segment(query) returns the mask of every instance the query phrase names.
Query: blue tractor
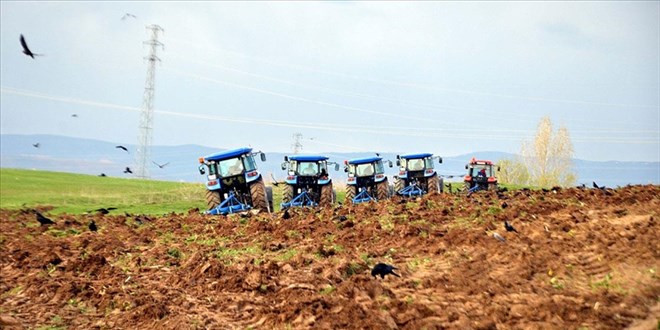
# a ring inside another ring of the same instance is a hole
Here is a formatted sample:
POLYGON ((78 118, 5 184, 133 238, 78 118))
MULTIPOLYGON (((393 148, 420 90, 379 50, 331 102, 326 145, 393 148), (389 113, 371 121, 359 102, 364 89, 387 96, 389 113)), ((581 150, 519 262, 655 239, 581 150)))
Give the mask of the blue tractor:
MULTIPOLYGON (((389 184, 385 172, 382 157, 369 157, 365 158, 352 159, 345 161, 344 171, 348 173, 346 187, 345 202, 355 204, 368 201, 388 199, 390 197, 389 184)), ((392 161, 387 161, 390 167, 392 167, 392 161)))
POLYGON ((438 159, 439 163, 442 164, 442 158, 438 156, 434 156, 430 153, 420 153, 416 154, 397 155, 397 159, 396 163, 399 168, 399 173, 395 176, 394 189, 398 195, 406 197, 420 196, 427 193, 442 192, 443 188, 443 181, 434 169, 434 159, 438 159))
POLYGON ((222 215, 255 209, 268 212, 272 211, 272 187, 266 187, 261 174, 257 169, 254 156, 259 154, 263 162, 267 159, 263 152, 252 152, 252 148, 241 148, 220 152, 199 158, 199 171, 203 176, 208 168, 206 199, 208 207, 207 214, 222 215))
POLYGON ((332 181, 328 173, 328 165, 335 164, 335 171, 339 170, 339 164, 332 162, 328 162, 328 157, 317 155, 294 155, 284 157, 285 162, 281 166, 282 170, 287 170, 287 175, 284 188, 281 207, 283 209, 295 206, 329 206, 333 204, 334 200, 334 195, 332 181))

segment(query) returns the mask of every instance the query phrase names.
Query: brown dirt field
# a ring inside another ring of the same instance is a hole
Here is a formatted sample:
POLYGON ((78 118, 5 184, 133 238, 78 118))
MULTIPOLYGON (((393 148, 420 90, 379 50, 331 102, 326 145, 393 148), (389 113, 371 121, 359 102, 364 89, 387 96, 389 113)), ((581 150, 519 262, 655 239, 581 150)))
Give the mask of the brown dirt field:
POLYGON ((63 215, 51 217, 58 223, 50 227, 39 226, 32 212, 0 210, 0 328, 84 329, 101 328, 191 328, 338 329, 342 328, 467 329, 656 329, 660 319, 659 241, 660 186, 628 186, 617 190, 579 189, 507 192, 498 197, 495 192, 479 192, 469 197, 439 193, 410 201, 395 198, 390 201, 312 210, 295 209, 290 220, 281 219, 282 214, 242 216, 203 216, 198 211, 154 217, 131 215, 63 215), (402 277, 372 278, 368 270, 379 261, 395 265, 402 277), (503 220, 507 219, 518 229, 519 234, 504 231, 503 220), (92 233, 86 226, 93 218, 100 230, 92 233), (495 231, 507 239, 501 243, 491 235, 495 231))

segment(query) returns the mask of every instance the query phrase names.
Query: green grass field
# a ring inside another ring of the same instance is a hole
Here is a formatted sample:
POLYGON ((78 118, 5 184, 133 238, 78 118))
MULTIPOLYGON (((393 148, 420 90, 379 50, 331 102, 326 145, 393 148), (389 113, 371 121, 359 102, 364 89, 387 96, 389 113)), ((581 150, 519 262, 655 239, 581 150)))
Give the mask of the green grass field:
POLYGON ((103 207, 117 207, 112 213, 128 213, 160 214, 172 212, 184 212, 192 208, 198 207, 202 211, 205 207, 203 184, 199 184, 103 177, 67 173, 10 169, 2 168, 0 172, 0 208, 16 209, 24 206, 29 207, 40 205, 49 205, 54 207, 51 213, 83 213, 103 207))

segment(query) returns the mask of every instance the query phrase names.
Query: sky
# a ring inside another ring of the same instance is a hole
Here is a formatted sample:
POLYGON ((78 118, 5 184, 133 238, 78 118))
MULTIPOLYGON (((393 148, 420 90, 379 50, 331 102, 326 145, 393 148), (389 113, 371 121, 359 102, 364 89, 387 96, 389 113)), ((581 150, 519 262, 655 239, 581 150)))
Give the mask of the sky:
POLYGON ((446 157, 478 151, 520 152, 521 144, 532 139, 542 117, 549 116, 555 129, 568 128, 577 158, 591 160, 660 161, 660 2, 535 2, 353 2, 349 1, 323 2, 278 1, 270 2, 42 2, 2 1, 0 23, 0 134, 52 134, 131 144, 137 144, 150 49, 144 42, 151 38, 147 25, 162 26, 155 71, 153 145, 199 144, 220 149, 248 146, 265 151, 292 152, 293 134, 301 133, 302 153, 370 151, 377 152, 429 152, 446 157), (33 59, 23 54, 18 38, 23 33, 32 52, 45 54, 33 59))

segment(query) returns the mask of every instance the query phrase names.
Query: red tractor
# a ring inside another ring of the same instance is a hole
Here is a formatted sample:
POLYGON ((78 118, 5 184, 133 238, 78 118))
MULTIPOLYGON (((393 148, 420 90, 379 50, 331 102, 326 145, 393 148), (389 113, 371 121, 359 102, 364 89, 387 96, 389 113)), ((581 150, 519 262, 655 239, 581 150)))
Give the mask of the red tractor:
MULTIPOLYGON (((468 171, 464 178, 465 187, 470 192, 474 192, 478 190, 497 190, 497 179, 495 175, 494 166, 495 166, 490 160, 477 160, 473 157, 465 167, 468 171)), ((498 172, 500 167, 495 167, 498 172)))

